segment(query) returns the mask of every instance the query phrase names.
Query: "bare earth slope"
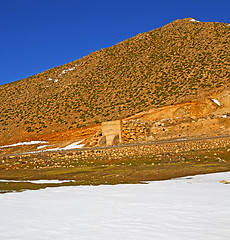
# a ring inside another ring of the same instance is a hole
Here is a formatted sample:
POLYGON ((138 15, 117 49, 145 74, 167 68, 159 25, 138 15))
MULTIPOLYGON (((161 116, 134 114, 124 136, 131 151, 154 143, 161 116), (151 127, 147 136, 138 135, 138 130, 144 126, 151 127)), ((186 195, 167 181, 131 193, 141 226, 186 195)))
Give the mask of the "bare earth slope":
POLYGON ((37 139, 49 134, 61 131, 73 131, 78 128, 96 125, 103 121, 125 118, 140 112, 160 107, 199 99, 220 93, 225 89, 229 88, 230 78, 230 24, 211 22, 196 22, 189 19, 177 20, 163 27, 141 34, 110 47, 93 53, 83 58, 61 66, 53 68, 41 73, 19 81, 0 86, 0 144, 26 139, 37 139))

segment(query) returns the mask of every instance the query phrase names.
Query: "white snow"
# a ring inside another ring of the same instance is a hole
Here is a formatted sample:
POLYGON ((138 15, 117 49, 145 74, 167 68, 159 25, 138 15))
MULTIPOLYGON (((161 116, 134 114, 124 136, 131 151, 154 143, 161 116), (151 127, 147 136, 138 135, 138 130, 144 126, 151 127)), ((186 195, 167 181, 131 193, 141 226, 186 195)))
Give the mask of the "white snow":
POLYGON ((56 78, 54 82, 58 82, 58 78, 57 80, 56 78))
POLYGON ((46 147, 50 145, 41 145, 43 146, 38 146, 37 149, 41 149, 46 147))
MULTIPOLYGON (((57 147, 57 148, 42 150, 40 151, 28 152, 25 154, 32 153, 42 152, 51 151, 55 151, 66 150, 80 148, 84 146, 86 144, 79 144, 85 140, 80 140, 82 141, 75 142, 62 148, 57 147)), ((18 146, 23 145, 31 145, 44 144, 49 142, 43 141, 31 141, 29 142, 21 142, 14 144, 2 146, 0 146, 0 149, 3 148, 18 146)), ((50 146, 48 145, 41 145, 43 146, 38 146, 37 149, 41 149, 50 146)))
POLYGON ((33 145, 47 143, 46 141, 32 141, 28 142, 21 142, 14 144, 2 146, 0 146, 0 148, 4 148, 17 146, 24 145, 33 145))
MULTIPOLYGON (((82 141, 71 143, 73 144, 68 145, 65 147, 61 148, 59 147, 50 149, 42 150, 42 152, 53 151, 57 151, 66 150, 80 148, 84 146, 86 144, 79 144, 85 140, 80 140, 82 141)), ((36 151, 39 152, 41 151, 36 151)))
POLYGON ((189 21, 196 22, 200 22, 200 21, 193 19, 192 19, 189 21))
POLYGON ((50 81, 53 79, 51 78, 47 79, 50 81))
POLYGON ((227 115, 222 115, 222 118, 227 118, 227 115))
POLYGON ((79 144, 85 140, 80 140, 82 141, 75 142, 69 145, 66 145, 68 146, 62 148, 58 147, 56 148, 43 150, 43 152, 48 151, 55 151, 66 150, 80 148, 84 146, 86 144, 79 144))
POLYGON ((164 181, 149 182, 149 184, 123 185, 113 185, 66 187, 51 188, 35 191, 27 191, 19 193, 12 193, 0 194, 0 239, 16 240, 73 240, 77 239, 86 240, 100 240, 105 239, 116 240, 120 239, 131 240, 202 240, 206 239, 213 240, 228 240, 230 235, 230 206, 229 202, 230 196, 230 184, 224 184, 219 182, 222 180, 230 181, 230 172, 212 174, 195 176, 164 181))
POLYGON ((21 181, 15 180, 0 180, 0 182, 27 182, 39 184, 44 184, 53 183, 55 184, 69 182, 73 182, 76 180, 61 180, 63 181, 59 180, 25 180, 21 181))
MULTIPOLYGON (((75 70, 75 67, 73 67, 66 70, 63 70, 61 75, 60 73, 59 76, 66 73, 66 72, 75 70)), ((75 66, 76 66, 76 65, 75 64, 75 66)))
POLYGON ((55 184, 69 182, 73 182, 76 180, 31 180, 27 182, 29 182, 39 184, 54 183, 55 184))
POLYGON ((71 71, 75 70, 75 67, 71 68, 67 70, 71 71))
POLYGON ((76 69, 76 67, 81 65, 81 62, 79 65, 75 65, 74 67, 67 69, 62 70, 61 74, 57 75, 60 76, 61 76, 69 71, 72 71, 76 69))
MULTIPOLYGON (((81 148, 86 144, 79 144, 85 140, 81 140, 77 142, 75 142, 62 148, 59 147, 55 148, 48 149, 36 151, 30 152, 26 152, 25 154, 37 153, 42 152, 58 151, 67 150, 72 149, 81 148)), ((45 147, 47 147, 50 145, 45 145, 37 147, 37 149, 41 149, 45 147)))
POLYGON ((219 106, 220 106, 220 102, 218 100, 214 99, 211 100, 214 102, 219 106))
POLYGON ((61 149, 65 150, 79 148, 83 147, 85 144, 79 144, 85 140, 81 140, 81 141, 73 143, 61 149))

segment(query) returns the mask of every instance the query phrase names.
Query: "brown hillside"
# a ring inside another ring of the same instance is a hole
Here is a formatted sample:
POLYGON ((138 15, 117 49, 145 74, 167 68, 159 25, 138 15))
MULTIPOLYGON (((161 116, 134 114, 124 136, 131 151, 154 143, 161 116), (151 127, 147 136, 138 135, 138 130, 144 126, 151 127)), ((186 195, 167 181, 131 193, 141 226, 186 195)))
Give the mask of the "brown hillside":
POLYGON ((191 17, 183 20, 177 20, 163 27, 141 34, 110 47, 93 53, 83 58, 61 66, 53 68, 41 73, 16 82, 0 86, 0 144, 28 138, 39 138, 39 136, 60 131, 64 131, 86 126, 96 125, 102 121, 124 118, 149 109, 198 99, 223 90, 229 87, 230 79, 230 26, 225 23, 191 21, 191 17))

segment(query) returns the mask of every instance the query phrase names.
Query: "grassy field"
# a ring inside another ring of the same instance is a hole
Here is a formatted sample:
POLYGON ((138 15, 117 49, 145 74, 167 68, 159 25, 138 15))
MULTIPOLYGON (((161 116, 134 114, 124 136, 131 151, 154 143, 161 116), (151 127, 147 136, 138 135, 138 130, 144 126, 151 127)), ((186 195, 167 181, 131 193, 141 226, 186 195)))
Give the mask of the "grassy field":
MULTIPOLYGON (((10 169, 6 170, 0 166, 0 179, 9 180, 17 180, 21 182, 0 182, 0 193, 13 192, 11 191, 35 190, 48 187, 70 186, 83 185, 116 184, 128 183, 132 184, 137 183, 144 183, 148 181, 162 180, 191 175, 217 172, 226 171, 230 171, 230 151, 228 147, 208 150, 183 152, 151 156, 149 155, 132 158, 124 158, 117 160, 103 160, 91 162, 87 161, 72 161, 71 163, 71 167, 68 167, 62 161, 62 166, 57 168, 48 168, 34 169, 34 163, 32 167, 27 169, 10 169), (44 183, 42 184, 27 182, 29 180, 41 180, 75 180, 71 182, 57 183, 44 183)), ((70 165, 68 161, 68 166, 70 165)))

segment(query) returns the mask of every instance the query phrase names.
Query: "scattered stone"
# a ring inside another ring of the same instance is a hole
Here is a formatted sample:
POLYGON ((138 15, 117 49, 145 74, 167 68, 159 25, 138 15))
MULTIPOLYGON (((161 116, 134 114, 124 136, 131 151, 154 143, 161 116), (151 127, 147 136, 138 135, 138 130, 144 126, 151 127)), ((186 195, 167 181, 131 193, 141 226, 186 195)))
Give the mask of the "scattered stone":
POLYGON ((223 181, 219 181, 224 184, 229 184, 230 182, 229 182, 225 180, 221 180, 223 181))

